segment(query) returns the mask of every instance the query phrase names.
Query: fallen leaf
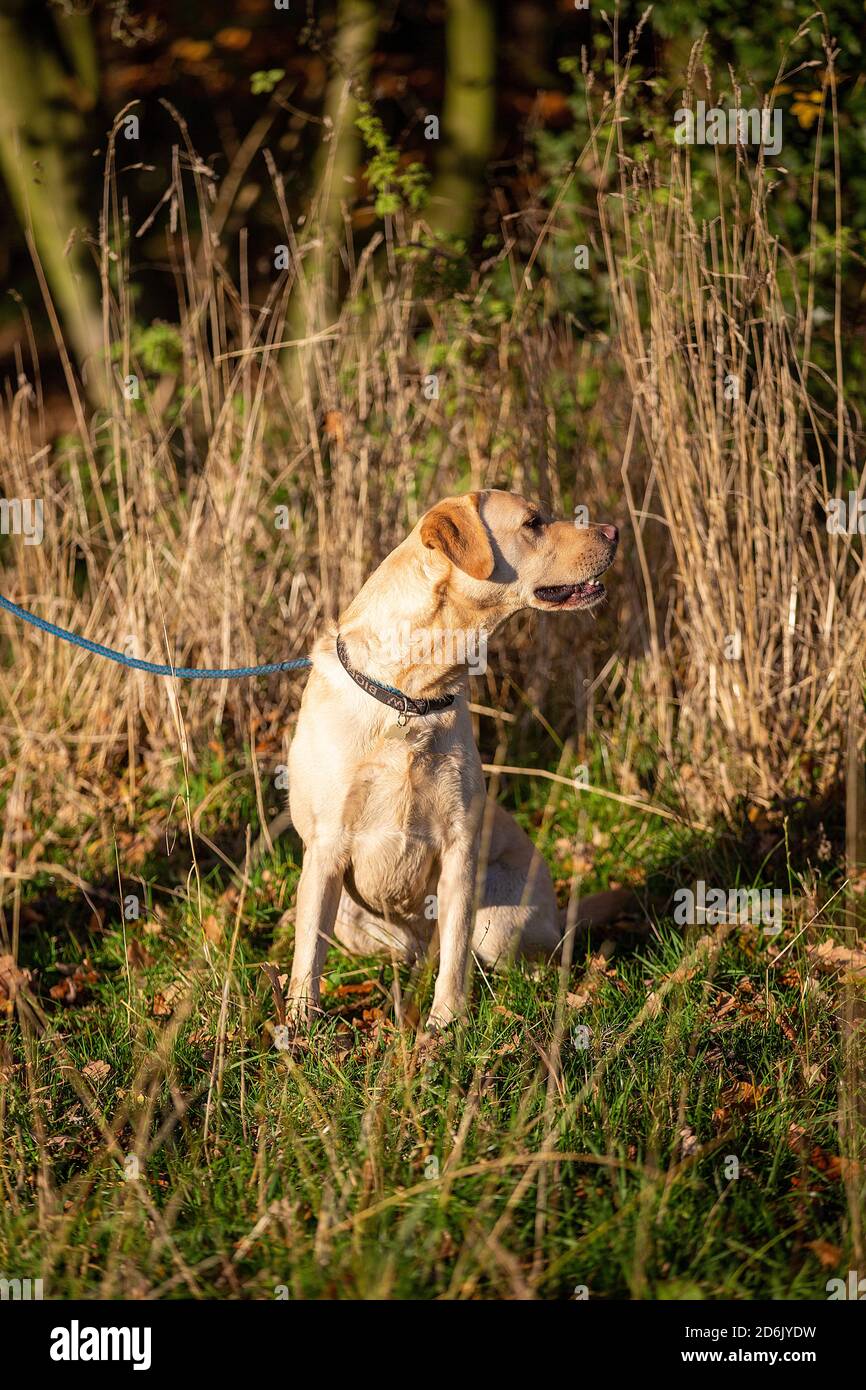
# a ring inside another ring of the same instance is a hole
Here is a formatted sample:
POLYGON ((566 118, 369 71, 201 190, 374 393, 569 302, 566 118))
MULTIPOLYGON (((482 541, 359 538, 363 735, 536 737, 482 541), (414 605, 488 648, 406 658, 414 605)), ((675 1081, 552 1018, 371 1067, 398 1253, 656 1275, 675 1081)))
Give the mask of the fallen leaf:
POLYGON ((13 956, 8 954, 0 956, 0 1011, 11 1014, 14 999, 21 988, 29 983, 31 977, 29 971, 23 971, 19 969, 13 956))
POLYGON ((813 1160, 830 1181, 844 1181, 850 1177, 854 1178, 858 1175, 860 1167, 857 1161, 835 1154, 826 1154, 820 1150, 813 1150, 813 1160), (821 1155, 820 1162, 814 1159, 816 1152, 821 1155))
POLYGON ((58 964, 56 968, 65 978, 53 986, 49 992, 51 997, 66 1006, 81 1003, 87 998, 88 987, 98 982, 98 975, 86 958, 82 963, 75 965, 58 964))
POLYGON ((344 997, 357 994, 365 995, 373 991, 375 987, 375 982, 371 980, 368 980, 353 984, 340 985, 333 990, 334 997, 344 997))
POLYGON ((179 38, 170 45, 170 52, 184 61, 191 62, 200 62, 211 52, 211 43, 206 40, 197 40, 189 38, 179 38))
POLYGON ((127 959, 130 966, 133 970, 142 970, 154 964, 154 957, 136 937, 128 942, 127 951, 127 959))
POLYGON ((788 1129, 788 1146, 795 1152, 800 1152, 803 1150, 806 1131, 804 1127, 792 1122, 788 1129))
POLYGON ((721 1098, 722 1104, 714 1113, 714 1117, 726 1116, 730 1107, 749 1107, 757 1109, 763 1097, 770 1088, 766 1085, 760 1086, 748 1081, 739 1081, 733 1083, 721 1098))
POLYGON ((756 1085, 751 1082, 742 1081, 738 1084, 734 1103, 754 1105, 755 1109, 764 1095, 770 1088, 765 1085, 756 1085))
POLYGON ((866 950, 834 944, 834 939, 830 938, 817 946, 806 945, 806 950, 819 970, 831 971, 844 968, 848 974, 857 977, 866 977, 866 950))
POLYGON ((733 1010, 739 1007, 739 1002, 735 996, 729 996, 725 1003, 718 1009, 715 1016, 716 1020, 722 1019, 733 1010))
POLYGON ((183 984, 176 982, 165 990, 156 992, 154 996, 152 1008, 152 1016, 159 1018, 166 1018, 171 1016, 179 997, 183 991, 183 984))
POLYGON ((104 1080, 109 1076, 111 1069, 108 1063, 102 1060, 93 1060, 84 1067, 82 1071, 82 1075, 92 1081, 97 1082, 104 1080))
POLYGON ((215 36, 215 41, 218 46, 234 50, 244 49, 249 43, 252 36, 250 30, 234 27, 228 27, 218 31, 215 36))
POLYGON ((204 934, 207 939, 214 944, 219 944, 223 937, 223 927, 215 915, 211 913, 204 918, 203 925, 204 934))
POLYGON ((524 1024, 526 1021, 525 1017, 516 1013, 512 1010, 501 1004, 494 1004, 491 1011, 524 1024))
POLYGON ((840 1248, 823 1239, 817 1239, 807 1243, 807 1248, 813 1251, 824 1269, 833 1269, 839 1266, 842 1255, 840 1248))
POLYGON ((607 976, 613 972, 613 968, 607 965, 615 950, 615 941, 604 940, 597 954, 591 957, 588 966, 577 991, 566 994, 566 1003, 576 1011, 585 1007, 607 976))

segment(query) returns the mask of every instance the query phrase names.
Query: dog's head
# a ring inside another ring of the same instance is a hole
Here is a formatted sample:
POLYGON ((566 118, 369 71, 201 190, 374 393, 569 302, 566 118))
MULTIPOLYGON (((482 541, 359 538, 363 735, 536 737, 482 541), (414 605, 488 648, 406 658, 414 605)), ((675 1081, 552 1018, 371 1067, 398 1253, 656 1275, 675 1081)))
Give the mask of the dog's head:
POLYGON ((418 526, 419 541, 440 562, 451 566, 451 577, 465 599, 515 612, 528 607, 551 611, 591 609, 603 600, 606 590, 599 578, 612 564, 618 544, 618 529, 612 525, 578 525, 552 519, 543 508, 507 491, 489 490, 443 500, 425 514, 418 526))

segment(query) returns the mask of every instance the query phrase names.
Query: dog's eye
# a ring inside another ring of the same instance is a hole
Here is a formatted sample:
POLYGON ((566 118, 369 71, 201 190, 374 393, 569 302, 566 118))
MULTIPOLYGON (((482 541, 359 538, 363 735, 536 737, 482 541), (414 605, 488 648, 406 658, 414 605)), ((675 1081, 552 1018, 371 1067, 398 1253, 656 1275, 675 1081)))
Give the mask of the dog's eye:
POLYGON ((525 519, 523 526, 528 529, 536 531, 540 530, 544 524, 542 516, 538 513, 534 513, 525 519))

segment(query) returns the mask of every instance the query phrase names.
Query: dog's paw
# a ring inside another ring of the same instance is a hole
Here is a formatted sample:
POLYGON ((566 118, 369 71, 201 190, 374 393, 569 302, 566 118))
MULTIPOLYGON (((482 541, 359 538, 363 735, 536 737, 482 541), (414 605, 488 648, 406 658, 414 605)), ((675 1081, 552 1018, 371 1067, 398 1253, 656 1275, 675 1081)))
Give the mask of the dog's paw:
POLYGON ((428 1017, 424 1026, 417 1036, 417 1044, 419 1051, 427 1055, 431 1055, 440 1051, 454 1036, 454 1026, 457 1016, 450 1013, 446 1016, 434 1010, 428 1017))
POLYGON ((423 1036, 438 1038, 443 1037, 453 1020, 433 1013, 428 1016, 423 1031, 423 1036))
POLYGON ((447 1002, 437 1003, 435 996, 425 1026, 425 1033, 443 1035, 465 1014, 465 1000, 457 999, 452 1003, 447 1002))

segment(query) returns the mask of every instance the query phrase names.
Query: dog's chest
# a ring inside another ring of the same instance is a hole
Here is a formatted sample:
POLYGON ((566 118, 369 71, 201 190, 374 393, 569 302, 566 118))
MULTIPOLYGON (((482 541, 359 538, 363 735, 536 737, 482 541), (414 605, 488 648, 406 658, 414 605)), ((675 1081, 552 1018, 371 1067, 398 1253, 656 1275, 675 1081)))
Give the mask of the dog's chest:
POLYGON ((441 849, 461 811, 460 780, 454 758, 433 750, 428 742, 410 733, 406 739, 381 739, 356 770, 344 811, 349 837, 350 868, 346 879, 362 901, 374 910, 410 915, 420 910, 438 865, 441 849))

